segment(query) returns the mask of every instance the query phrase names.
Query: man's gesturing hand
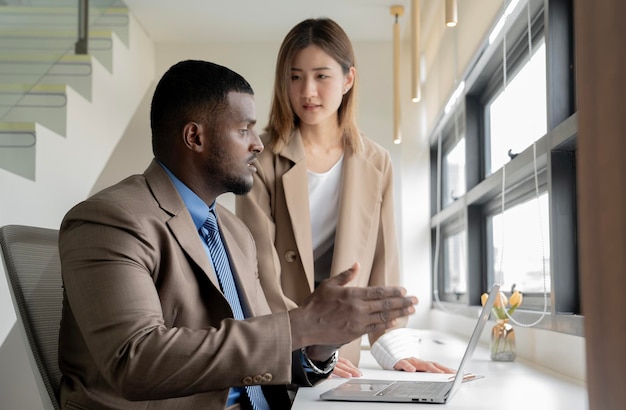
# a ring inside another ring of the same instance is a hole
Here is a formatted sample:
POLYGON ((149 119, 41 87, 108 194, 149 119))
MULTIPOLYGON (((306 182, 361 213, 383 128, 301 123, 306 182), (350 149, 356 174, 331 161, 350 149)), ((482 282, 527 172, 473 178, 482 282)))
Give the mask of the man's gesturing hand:
POLYGON ((403 287, 354 287, 344 286, 356 277, 360 268, 359 264, 355 263, 352 268, 322 282, 318 287, 304 302, 301 306, 289 312, 292 332, 292 345, 294 350, 305 346, 318 345, 341 345, 349 342, 367 333, 387 329, 395 325, 396 319, 414 313, 417 298, 413 296, 405 297, 406 291, 403 287))

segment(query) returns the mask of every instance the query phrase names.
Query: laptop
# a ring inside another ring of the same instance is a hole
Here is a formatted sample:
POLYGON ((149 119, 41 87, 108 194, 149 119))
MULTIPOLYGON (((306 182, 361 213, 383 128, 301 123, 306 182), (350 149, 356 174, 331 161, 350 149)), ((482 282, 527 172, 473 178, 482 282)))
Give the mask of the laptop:
MULTIPOLYGON (((464 379, 468 379, 472 376, 455 377, 450 381, 424 381, 352 379, 340 385, 321 394, 320 398, 324 400, 345 401, 380 402, 396 402, 433 403, 444 404, 449 401, 459 388, 464 379)), ((500 286, 496 283, 489 293, 489 297, 483 307, 457 371, 456 375, 465 375, 465 370, 475 350, 492 308, 499 291, 500 286)))

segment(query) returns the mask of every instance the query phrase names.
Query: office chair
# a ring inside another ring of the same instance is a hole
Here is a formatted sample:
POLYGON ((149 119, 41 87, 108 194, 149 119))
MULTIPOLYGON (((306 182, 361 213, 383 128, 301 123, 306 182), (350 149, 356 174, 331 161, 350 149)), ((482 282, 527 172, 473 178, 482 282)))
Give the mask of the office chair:
POLYGON ((17 317, 17 324, 28 343, 30 349, 26 349, 42 401, 45 409, 60 409, 59 392, 61 374, 58 364, 58 339, 61 316, 63 295, 60 263, 58 251, 58 230, 18 225, 8 225, 0 228, 0 244, 8 283, 17 317))

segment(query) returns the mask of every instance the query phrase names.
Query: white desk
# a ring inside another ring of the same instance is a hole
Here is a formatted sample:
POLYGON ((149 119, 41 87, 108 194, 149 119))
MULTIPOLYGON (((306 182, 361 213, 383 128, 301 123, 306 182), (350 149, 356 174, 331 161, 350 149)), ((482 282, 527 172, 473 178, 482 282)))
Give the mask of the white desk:
MULTIPOLYGON (((584 383, 518 359, 514 362, 494 362, 490 360, 488 346, 479 345, 470 364, 469 372, 484 375, 484 378, 464 383, 445 408, 452 410, 460 409, 501 410, 523 409, 528 410, 581 410, 588 409, 588 399, 586 387, 584 383)), ((293 404, 293 410, 346 409, 412 409, 416 406, 432 409, 435 404, 383 403, 373 403, 330 401, 325 401, 318 399, 321 393, 346 381, 346 379, 332 377, 312 388, 300 388, 293 404)), ((465 341, 458 338, 428 331, 420 331, 422 338, 420 345, 421 356, 454 368, 458 366, 466 346, 465 341)), ((381 370, 368 351, 363 351, 361 360, 362 378, 421 380, 441 378, 446 376, 423 373, 409 373, 381 370)))

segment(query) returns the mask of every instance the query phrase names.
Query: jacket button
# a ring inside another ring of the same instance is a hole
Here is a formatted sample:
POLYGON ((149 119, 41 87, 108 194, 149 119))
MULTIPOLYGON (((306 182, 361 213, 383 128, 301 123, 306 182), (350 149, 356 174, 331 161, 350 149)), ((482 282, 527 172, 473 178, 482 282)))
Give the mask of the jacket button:
POLYGON ((286 261, 289 262, 293 262, 295 261, 297 257, 297 253, 295 251, 289 250, 290 251, 286 251, 284 256, 286 261))
POLYGON ((251 385, 253 381, 252 377, 248 376, 245 376, 242 381, 244 385, 251 385))
POLYGON ((262 380, 263 382, 263 377, 260 375, 255 375, 253 379, 255 385, 261 384, 262 380))
POLYGON ((266 374, 263 374, 263 380, 264 382, 268 382, 272 381, 273 377, 272 374, 268 373, 264 373, 266 374))

